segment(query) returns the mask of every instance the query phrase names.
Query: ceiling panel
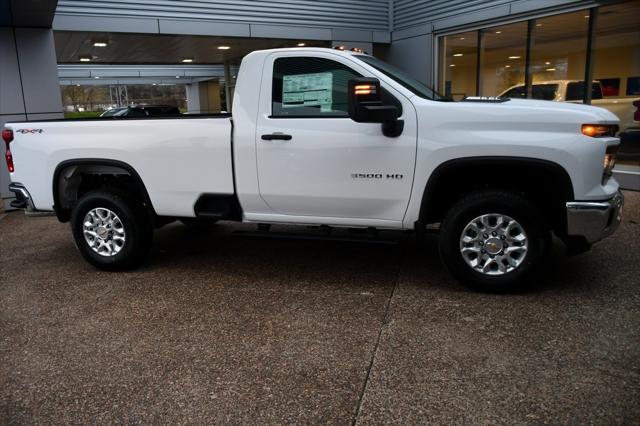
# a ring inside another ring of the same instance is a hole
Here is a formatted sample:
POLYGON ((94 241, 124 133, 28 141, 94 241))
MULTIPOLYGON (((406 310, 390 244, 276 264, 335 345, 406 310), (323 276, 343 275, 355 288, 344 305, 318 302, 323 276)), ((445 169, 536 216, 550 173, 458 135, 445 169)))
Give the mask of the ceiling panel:
POLYGON ((307 46, 329 47, 328 42, 303 40, 244 38, 141 34, 54 31, 57 62, 63 64, 80 63, 80 57, 88 56, 92 58, 91 63, 106 64, 180 64, 184 58, 192 58, 194 64, 219 64, 228 59, 233 63, 239 63, 243 56, 255 50, 284 47, 292 47, 302 42, 307 46), (93 47, 95 41, 107 41, 107 47, 93 47), (219 50, 217 46, 229 46, 230 50, 219 50))

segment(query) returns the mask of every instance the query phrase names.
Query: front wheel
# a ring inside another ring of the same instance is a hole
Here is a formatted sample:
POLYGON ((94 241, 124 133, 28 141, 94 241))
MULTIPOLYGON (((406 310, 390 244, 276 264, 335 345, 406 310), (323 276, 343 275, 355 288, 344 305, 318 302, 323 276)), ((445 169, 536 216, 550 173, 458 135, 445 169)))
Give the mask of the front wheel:
POLYGON ((550 232, 544 224, 544 217, 536 205, 526 198, 518 194, 506 191, 482 190, 467 195, 449 209, 441 225, 439 244, 440 255, 446 267, 452 275, 464 284, 481 291, 494 292, 506 292, 516 290, 539 264, 544 255, 547 238, 550 232))
POLYGON ((143 206, 132 197, 120 193, 102 190, 87 192, 73 209, 70 222, 75 242, 83 257, 91 264, 101 269, 108 270, 123 270, 132 268, 139 265, 145 258, 150 250, 153 236, 153 229, 143 206))

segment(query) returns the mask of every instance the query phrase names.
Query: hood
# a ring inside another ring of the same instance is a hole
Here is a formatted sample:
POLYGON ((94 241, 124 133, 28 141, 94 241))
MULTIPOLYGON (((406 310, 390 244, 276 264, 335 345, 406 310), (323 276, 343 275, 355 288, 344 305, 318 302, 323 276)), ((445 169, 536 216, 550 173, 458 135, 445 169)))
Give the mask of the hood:
POLYGON ((528 109, 537 114, 547 112, 551 114, 562 114, 582 116, 587 115, 591 115, 596 122, 606 122, 614 124, 619 121, 618 117, 614 114, 606 109, 594 106, 581 104, 539 100, 527 99, 495 98, 471 98, 471 101, 460 101, 461 104, 472 104, 481 109, 483 105, 491 105, 496 108, 507 108, 515 110, 513 111, 528 109))
POLYGON ((530 135, 541 132, 579 134, 581 125, 586 124, 620 124, 617 116, 605 109, 587 105, 548 101, 513 99, 478 99, 455 102, 441 102, 412 98, 418 114, 418 119, 423 127, 423 133, 428 128, 433 130, 438 129, 455 132, 462 130, 472 132, 493 132, 494 134, 512 131, 530 135))

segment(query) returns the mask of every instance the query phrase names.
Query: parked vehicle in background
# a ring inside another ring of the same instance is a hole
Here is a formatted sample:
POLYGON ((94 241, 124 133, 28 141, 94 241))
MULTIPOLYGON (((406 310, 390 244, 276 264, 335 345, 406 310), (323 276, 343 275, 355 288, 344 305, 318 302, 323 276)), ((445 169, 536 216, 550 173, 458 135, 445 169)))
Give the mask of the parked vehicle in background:
POLYGON ((155 117, 180 116, 181 114, 178 108, 174 106, 164 105, 149 106, 145 105, 141 105, 139 106, 135 106, 109 109, 101 114, 100 117, 155 117))
POLYGON ((100 117, 111 117, 115 115, 120 112, 124 111, 128 109, 128 107, 121 107, 117 108, 111 108, 107 110, 106 110, 100 114, 100 117))
POLYGON ((455 103, 382 61, 362 53, 320 48, 294 48, 250 52, 241 62, 231 114, 181 116, 180 120, 149 116, 145 119, 94 119, 7 123, 2 135, 7 147, 6 157, 17 206, 32 210, 53 210, 61 222, 69 222, 78 248, 88 262, 105 270, 128 269, 141 263, 149 252, 154 229, 176 219, 233 220, 259 224, 275 223, 409 230, 423 236, 429 223, 439 232, 439 254, 449 272, 465 284, 490 292, 513 289, 541 264, 553 232, 574 252, 587 250, 594 243, 614 232, 621 220, 623 197, 611 173, 620 139, 615 136, 620 120, 606 109, 591 106, 504 98, 468 98, 455 103))

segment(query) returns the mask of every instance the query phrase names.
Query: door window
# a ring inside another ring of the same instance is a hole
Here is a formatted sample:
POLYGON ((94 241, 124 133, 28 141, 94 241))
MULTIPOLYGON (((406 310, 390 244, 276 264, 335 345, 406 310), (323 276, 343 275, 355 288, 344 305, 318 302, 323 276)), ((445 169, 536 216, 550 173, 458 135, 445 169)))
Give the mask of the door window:
POLYGON ((348 80, 362 76, 350 68, 338 62, 324 58, 308 57, 277 58, 274 63, 272 91, 272 117, 348 117, 348 80))

